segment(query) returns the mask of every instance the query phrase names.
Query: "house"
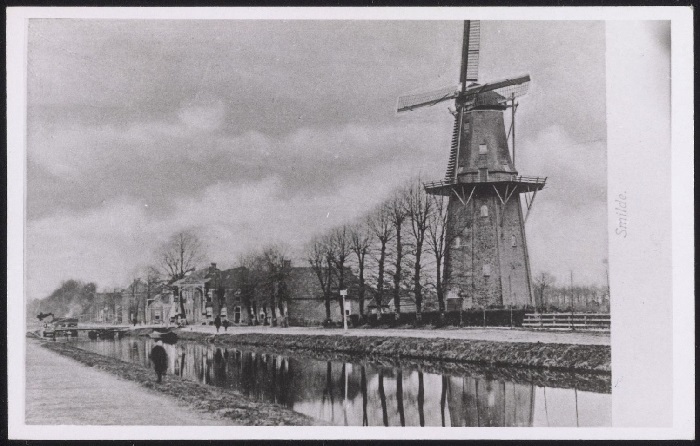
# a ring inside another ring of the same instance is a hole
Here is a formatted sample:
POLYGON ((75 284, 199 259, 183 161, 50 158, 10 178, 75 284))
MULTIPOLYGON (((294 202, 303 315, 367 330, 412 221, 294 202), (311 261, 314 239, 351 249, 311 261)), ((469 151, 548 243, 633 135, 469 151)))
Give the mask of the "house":
POLYGON ((175 311, 176 307, 174 300, 174 296, 171 290, 167 287, 163 287, 158 294, 152 298, 147 300, 146 318, 145 320, 147 324, 167 324, 175 322, 176 315, 175 311))
MULTIPOLYGON (((273 282, 263 273, 254 273, 244 267, 221 270, 213 263, 207 268, 194 271, 169 286, 172 291, 172 303, 162 298, 153 301, 149 306, 154 313, 149 317, 149 321, 155 321, 155 315, 159 314, 160 320, 164 320, 167 305, 171 305, 170 312, 174 321, 183 317, 190 323, 211 325, 217 316, 235 325, 270 324, 274 316, 281 323, 287 322, 291 325, 321 325, 326 319, 325 300, 320 283, 313 269, 309 267, 292 267, 288 263, 286 278, 273 282)), ((348 316, 359 315, 358 280, 348 267, 345 273, 345 288, 349 291, 346 300, 345 311, 348 316)), ((342 321, 341 302, 335 278, 332 285, 331 320, 338 322, 342 321)))
MULTIPOLYGON (((288 279, 288 288, 289 298, 287 303, 289 325, 302 326, 321 325, 326 319, 326 311, 324 295, 320 282, 313 268, 309 267, 292 267, 288 279)), ((345 276, 345 287, 348 291, 345 301, 345 311, 348 318, 359 314, 359 307, 358 292, 359 284, 357 278, 350 269, 346 267, 345 276)), ((336 280, 331 284, 331 320, 335 322, 342 322, 343 318, 341 310, 341 299, 338 292, 336 280)))
POLYGON ((203 324, 212 324, 215 317, 213 303, 215 295, 216 283, 220 272, 216 266, 216 263, 212 263, 208 268, 197 270, 190 273, 183 278, 172 283, 171 286, 174 297, 173 302, 176 306, 175 315, 175 319, 185 319, 188 323, 203 324))

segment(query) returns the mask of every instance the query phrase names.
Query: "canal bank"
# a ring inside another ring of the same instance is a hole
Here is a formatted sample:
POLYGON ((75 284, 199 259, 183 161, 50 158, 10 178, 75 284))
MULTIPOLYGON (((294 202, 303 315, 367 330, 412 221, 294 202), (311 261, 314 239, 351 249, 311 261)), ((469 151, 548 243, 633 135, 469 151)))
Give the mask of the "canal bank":
POLYGON ((232 421, 219 418, 207 413, 192 410, 175 400, 150 389, 146 389, 133 382, 119 379, 113 375, 86 365, 40 347, 40 341, 28 339, 26 354, 26 376, 25 423, 33 425, 151 425, 155 426, 178 425, 235 425, 232 421))
POLYGON ((492 367, 531 368, 552 371, 578 372, 609 375, 611 358, 610 345, 587 343, 583 344, 575 343, 492 341, 487 340, 439 337, 432 333, 427 337, 417 337, 415 331, 407 336, 391 336, 355 335, 359 330, 344 334, 311 334, 268 332, 249 332, 233 330, 229 332, 212 333, 209 327, 194 327, 176 331, 181 339, 235 346, 242 345, 282 351, 307 351, 349 355, 357 357, 418 360, 423 361, 440 361, 488 365, 492 367))
MULTIPOLYGON (((191 424, 178 419, 178 424, 185 425, 214 424, 200 422, 208 415, 225 421, 229 424, 257 426, 297 425, 315 425, 322 424, 317 420, 277 405, 254 401, 237 392, 204 385, 169 374, 165 376, 163 384, 156 384, 153 370, 144 366, 101 355, 78 348, 70 342, 55 342, 40 340, 30 333, 27 347, 43 348, 71 359, 89 367, 138 384, 147 392, 158 392, 188 406, 198 414, 192 416, 191 424)), ((101 407, 96 403, 94 410, 99 411, 101 407)), ((81 395, 74 395, 73 398, 79 399, 81 395)), ((109 401, 105 401, 105 406, 109 406, 109 401)), ((106 379, 104 385, 109 385, 106 379)))

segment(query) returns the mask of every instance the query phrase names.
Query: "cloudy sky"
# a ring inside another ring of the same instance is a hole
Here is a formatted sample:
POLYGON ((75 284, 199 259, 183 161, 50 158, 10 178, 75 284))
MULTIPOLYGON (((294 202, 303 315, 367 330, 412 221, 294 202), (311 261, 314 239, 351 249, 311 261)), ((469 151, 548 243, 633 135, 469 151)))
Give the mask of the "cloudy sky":
MULTIPOLYGON (((297 250, 313 235, 362 214, 381 201, 393 187, 416 175, 439 180, 446 168, 452 121, 445 104, 397 116, 394 111, 398 95, 454 84, 458 79, 462 26, 461 21, 219 21, 31 19, 29 27, 28 57, 27 178, 27 297, 43 297, 69 277, 97 282, 100 287, 125 286, 135 268, 152 262, 154 249, 176 230, 195 227, 207 244, 209 260, 229 268, 241 253, 269 241, 283 242, 297 250)), ((566 283, 571 269, 576 282, 604 284, 606 255, 605 33, 604 22, 492 22, 482 22, 480 77, 482 81, 529 72, 533 80, 529 94, 520 101, 517 122, 517 168, 522 174, 548 176, 548 185, 538 196, 526 227, 533 271, 549 271, 566 283)))

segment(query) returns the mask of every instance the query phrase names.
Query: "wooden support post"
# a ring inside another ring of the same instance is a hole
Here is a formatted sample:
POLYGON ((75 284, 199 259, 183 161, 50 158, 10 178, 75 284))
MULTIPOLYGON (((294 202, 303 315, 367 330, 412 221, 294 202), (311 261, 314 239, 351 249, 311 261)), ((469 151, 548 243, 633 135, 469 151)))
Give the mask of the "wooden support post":
POLYGON ((514 168, 515 166, 516 157, 515 146, 515 116, 516 106, 514 100, 514 93, 512 93, 511 95, 511 99, 512 121, 512 139, 513 163, 514 168))
POLYGON ((451 189, 455 196, 459 199, 462 204, 466 207, 466 203, 465 202, 462 198, 457 192, 455 189, 451 189))
POLYGON ((496 193, 499 199, 504 206, 505 204, 505 203, 498 190, 495 185, 492 185, 492 186, 496 193))

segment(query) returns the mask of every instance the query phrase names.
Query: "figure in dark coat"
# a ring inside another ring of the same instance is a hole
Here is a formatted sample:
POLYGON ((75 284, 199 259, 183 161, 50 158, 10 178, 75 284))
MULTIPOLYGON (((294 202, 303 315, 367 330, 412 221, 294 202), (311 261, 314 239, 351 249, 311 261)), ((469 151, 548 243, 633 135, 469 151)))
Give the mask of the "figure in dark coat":
POLYGON ((158 340, 153 348, 152 347, 150 358, 154 365, 155 372, 157 376, 157 382, 161 383, 162 379, 162 375, 167 371, 167 354, 162 344, 162 340, 158 340))
POLYGON ((225 319, 222 324, 226 332, 230 324, 228 320, 229 319, 225 319))
POLYGON ((221 323, 221 318, 220 316, 216 316, 215 321, 214 319, 214 324, 216 328, 218 334, 221 323))

